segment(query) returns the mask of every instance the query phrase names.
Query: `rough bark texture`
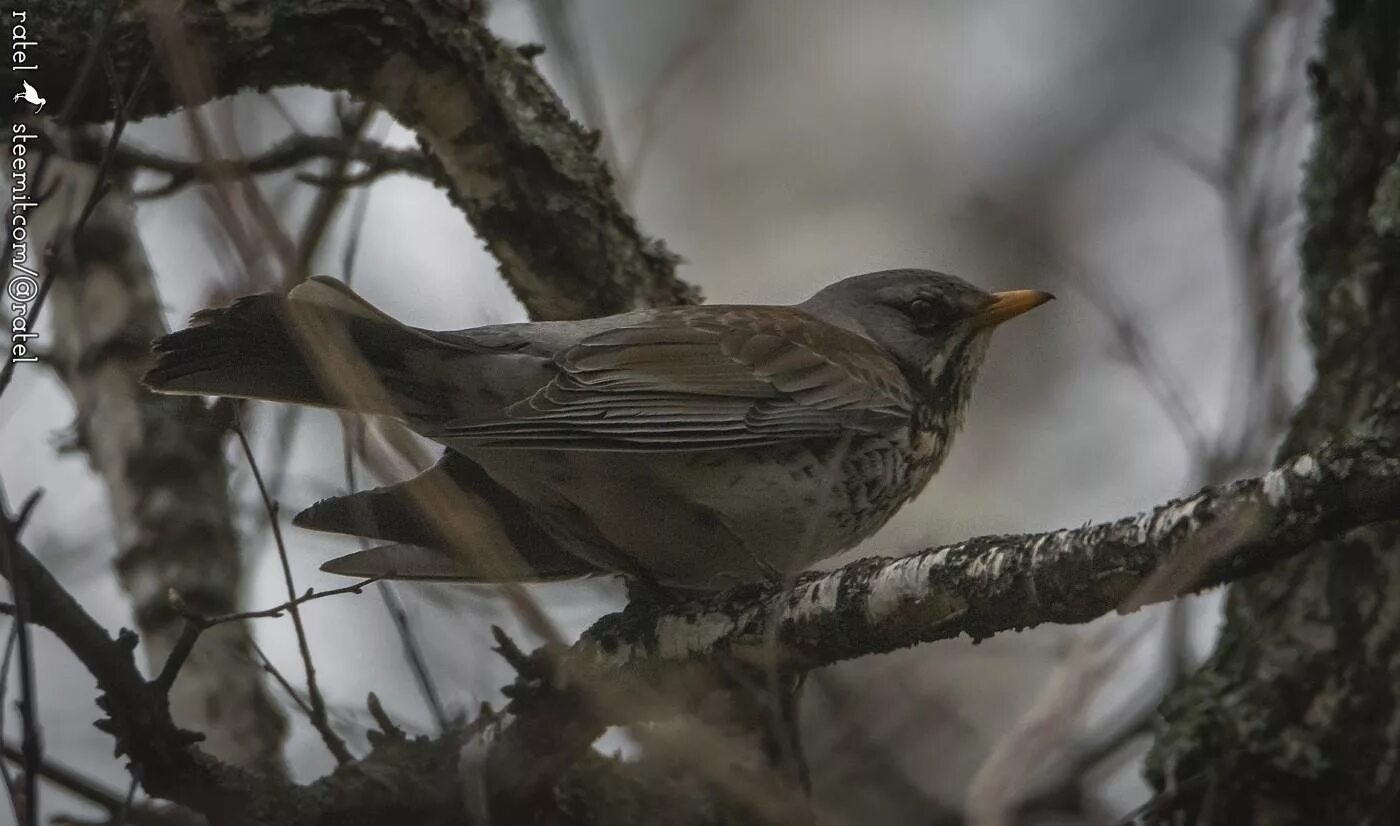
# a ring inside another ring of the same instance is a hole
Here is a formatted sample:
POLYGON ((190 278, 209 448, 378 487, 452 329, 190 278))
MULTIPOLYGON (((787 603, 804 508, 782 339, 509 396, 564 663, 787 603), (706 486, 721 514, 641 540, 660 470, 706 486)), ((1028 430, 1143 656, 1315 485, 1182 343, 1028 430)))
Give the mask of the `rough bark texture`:
POLYGON ((653 613, 644 605, 606 617, 585 633, 575 652, 605 675, 667 667, 720 653, 760 663, 775 651, 784 669, 804 670, 858 657, 966 634, 978 639, 1047 622, 1080 623, 1114 611, 1125 612, 1247 576, 1309 549, 1351 527, 1389 518, 1400 504, 1400 461, 1391 442, 1362 441, 1306 453, 1264 476, 1215 487, 1119 521, 1039 534, 981 537, 895 559, 868 557, 830 573, 802 575, 789 593, 767 588, 737 591, 653 613))
MULTIPOLYGON (((167 597, 173 588, 193 611, 214 617, 241 609, 243 562, 235 527, 222 446, 227 425, 195 398, 156 396, 143 390, 138 380, 149 360, 149 340, 166 331, 145 250, 135 232, 133 208, 124 182, 116 181, 74 242, 70 231, 94 179, 91 168, 56 163, 54 169, 67 192, 54 193, 55 206, 74 205, 68 216, 47 208, 31 240, 43 248, 46 234, 55 241, 47 263, 55 283, 50 300, 55 324, 51 363, 73 397, 77 412, 72 435, 105 485, 116 529, 117 575, 129 597, 150 667, 157 672, 166 660, 184 624, 167 597)), ((205 733, 208 752, 226 762, 280 773, 286 721, 267 691, 249 645, 247 623, 229 623, 210 630, 187 661, 170 695, 177 724, 205 733)))
MULTIPOLYGON (((674 277, 675 259, 660 243, 644 238, 613 195, 611 174, 593 152, 597 137, 583 132, 520 50, 500 42, 486 29, 480 3, 450 0, 265 0, 233 4, 204 0, 173 4, 128 2, 121 5, 106 48, 121 99, 149 59, 158 67, 132 109, 137 119, 244 90, 301 84, 341 90, 377 103, 418 134, 440 165, 439 180, 501 264, 501 272, 534 319, 574 318, 698 300, 698 291, 674 277), (152 49, 177 37, 191 48, 152 49), (205 66, 173 65, 192 59, 204 61, 205 66)), ((71 89, 103 3, 78 0, 46 0, 42 14, 31 15, 30 33, 45 44, 45 60, 33 80, 41 89, 71 89)), ((110 120, 113 92, 103 71, 73 113, 79 123, 110 120)))
MULTIPOLYGON (((1303 556, 1231 589, 1222 636, 1210 661, 1163 705, 1164 720, 1150 763, 1152 777, 1163 788, 1204 777, 1181 803, 1205 822, 1239 824, 1393 824, 1400 808, 1400 523, 1392 522, 1349 532, 1318 553, 1303 556)), ((1354 425, 1375 398, 1400 384, 1400 84, 1400 6, 1390 0, 1335 0, 1313 76, 1318 131, 1304 193, 1308 225, 1302 249, 1307 328, 1316 353, 1317 381, 1296 419, 1280 455, 1307 449, 1354 425)), ((1392 436, 1400 427, 1394 416, 1376 426, 1392 436)))
MULTIPOLYGON (((1363 441, 1344 445, 1327 445, 1261 477, 1207 489, 1146 513, 1112 522, 1040 534, 982 537, 896 559, 868 558, 829 573, 802 575, 790 590, 756 586, 662 608, 643 602, 598 621, 567 654, 543 650, 520 670, 527 683, 552 687, 545 700, 511 704, 518 717, 500 732, 481 771, 492 794, 487 810, 507 823, 554 811, 549 787, 607 726, 688 715, 722 692, 713 672, 715 659, 792 674, 854 658, 966 634, 978 638, 1048 622, 1083 623, 1112 611, 1125 612, 1265 570, 1359 525, 1390 518, 1400 505, 1400 462, 1392 442, 1363 441)), ((802 821, 801 807, 777 805, 778 812, 757 822, 802 821)), ((1400 408, 1400 397, 1383 401, 1376 412, 1384 418, 1400 408)))
MULTIPOLYGON (((756 649, 768 605, 783 612, 775 643, 790 668, 800 669, 964 632, 985 635, 1042 621, 1079 621, 1213 583, 1229 581, 1400 510, 1400 461, 1391 445, 1366 441, 1321 447, 1264 476, 1217 488, 1120 522, 1046 534, 986 537, 900 559, 857 562, 835 573, 806 578, 791 596, 773 586, 745 589, 659 610, 634 610, 600 621, 570 653, 536 653, 511 706, 531 724, 543 719, 577 720, 579 729, 695 710, 714 659, 756 649), (561 715, 541 718, 529 706, 534 701, 561 715)), ((113 640, 23 547, 0 530, 0 553, 31 589, 32 622, 52 631, 92 671, 101 692, 102 726, 142 769, 142 786, 153 796, 185 805, 221 824, 461 823, 467 815, 470 792, 491 770, 460 776, 485 761, 457 760, 463 745, 498 754, 477 735, 488 726, 497 739, 532 728, 488 715, 434 740, 375 734, 372 753, 305 787, 222 763, 191 744, 198 740, 174 724, 159 685, 142 678, 131 657, 137 639, 127 631, 113 640)), ((805 815, 801 798, 785 798, 769 772, 727 777, 729 754, 706 742, 705 759, 622 764, 585 753, 530 801, 531 823, 800 823, 805 815)), ((553 748, 576 748, 568 732, 555 731, 553 748)))

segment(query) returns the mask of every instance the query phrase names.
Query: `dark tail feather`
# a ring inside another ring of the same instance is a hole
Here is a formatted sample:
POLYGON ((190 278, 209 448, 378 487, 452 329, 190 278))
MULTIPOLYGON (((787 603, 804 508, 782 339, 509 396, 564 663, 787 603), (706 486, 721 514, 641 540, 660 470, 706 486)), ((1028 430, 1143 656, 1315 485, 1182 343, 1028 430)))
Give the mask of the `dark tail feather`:
POLYGON ((410 480, 398 484, 322 500, 296 515, 292 524, 305 528, 366 537, 393 543, 335 559, 322 566, 322 570, 339 574, 409 579, 449 579, 469 581, 531 581, 578 578, 599 573, 599 569, 564 549, 534 521, 527 506, 493 479, 479 465, 450 450, 433 468, 410 480))
MULTIPOLYGON (((328 561, 320 569, 328 573, 365 578, 373 577, 383 579, 439 581, 499 581, 500 578, 482 578, 481 573, 451 554, 438 550, 412 545, 394 543, 373 547, 328 561)), ((528 575, 519 579, 529 579, 528 575)))
POLYGON ((149 388, 164 393, 229 396, 338 407, 352 406, 365 411, 429 418, 451 414, 451 388, 441 376, 421 376, 405 366, 404 355, 416 349, 472 349, 468 343, 457 344, 393 320, 335 280, 314 276, 286 295, 262 294, 241 298, 228 307, 204 310, 194 315, 189 328, 158 338, 154 346, 158 361, 142 380, 149 388), (354 375, 353 371, 339 369, 345 355, 331 347, 317 351, 309 362, 302 342, 345 340, 390 394, 388 409, 380 395, 368 394, 353 405, 345 403, 345 393, 329 392, 317 374, 354 375))
POLYGON ((443 476, 439 465, 417 477, 396 484, 323 499, 298 513, 293 519, 293 525, 303 528, 421 546, 440 546, 444 544, 443 536, 421 510, 427 497, 427 489, 443 476))
POLYGON ((270 293, 242 297, 226 308, 201 310, 192 317, 191 326, 158 339, 153 347, 158 356, 155 366, 142 378, 147 387, 163 393, 214 395, 268 399, 324 406, 328 401, 287 328, 287 299, 270 293))

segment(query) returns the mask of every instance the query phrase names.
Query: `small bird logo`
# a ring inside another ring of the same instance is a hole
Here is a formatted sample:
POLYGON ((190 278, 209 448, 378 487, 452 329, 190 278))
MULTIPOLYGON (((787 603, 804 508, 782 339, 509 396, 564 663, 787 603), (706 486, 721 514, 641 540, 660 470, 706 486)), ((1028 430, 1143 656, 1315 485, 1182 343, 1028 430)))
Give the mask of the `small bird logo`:
POLYGON ((46 98, 40 96, 37 90, 30 84, 26 81, 22 80, 23 90, 14 96, 13 101, 17 102, 22 99, 34 106, 34 114, 39 114, 46 103, 46 98))

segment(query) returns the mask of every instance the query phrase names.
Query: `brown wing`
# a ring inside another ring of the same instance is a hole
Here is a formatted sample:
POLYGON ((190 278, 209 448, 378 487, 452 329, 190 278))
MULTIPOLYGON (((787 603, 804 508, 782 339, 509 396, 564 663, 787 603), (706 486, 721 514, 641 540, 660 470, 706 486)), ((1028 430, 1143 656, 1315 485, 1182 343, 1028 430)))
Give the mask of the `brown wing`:
POLYGON ((560 352, 554 360, 559 373, 537 392, 490 419, 451 421, 436 437, 484 447, 654 451, 699 450, 761 445, 794 439, 886 430, 907 423, 912 404, 908 383, 888 356, 871 341, 794 309, 709 306, 664 310, 642 321, 595 334, 560 352))

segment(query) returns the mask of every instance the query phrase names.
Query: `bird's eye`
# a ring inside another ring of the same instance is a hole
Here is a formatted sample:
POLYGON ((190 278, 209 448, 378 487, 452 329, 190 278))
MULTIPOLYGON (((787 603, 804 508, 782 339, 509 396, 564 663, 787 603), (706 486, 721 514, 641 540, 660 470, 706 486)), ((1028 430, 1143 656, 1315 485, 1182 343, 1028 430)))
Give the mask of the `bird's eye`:
POLYGON ((918 327, 932 326, 938 324, 942 319, 943 314, 937 305, 932 301, 926 298, 917 298, 909 306, 909 315, 918 327))

